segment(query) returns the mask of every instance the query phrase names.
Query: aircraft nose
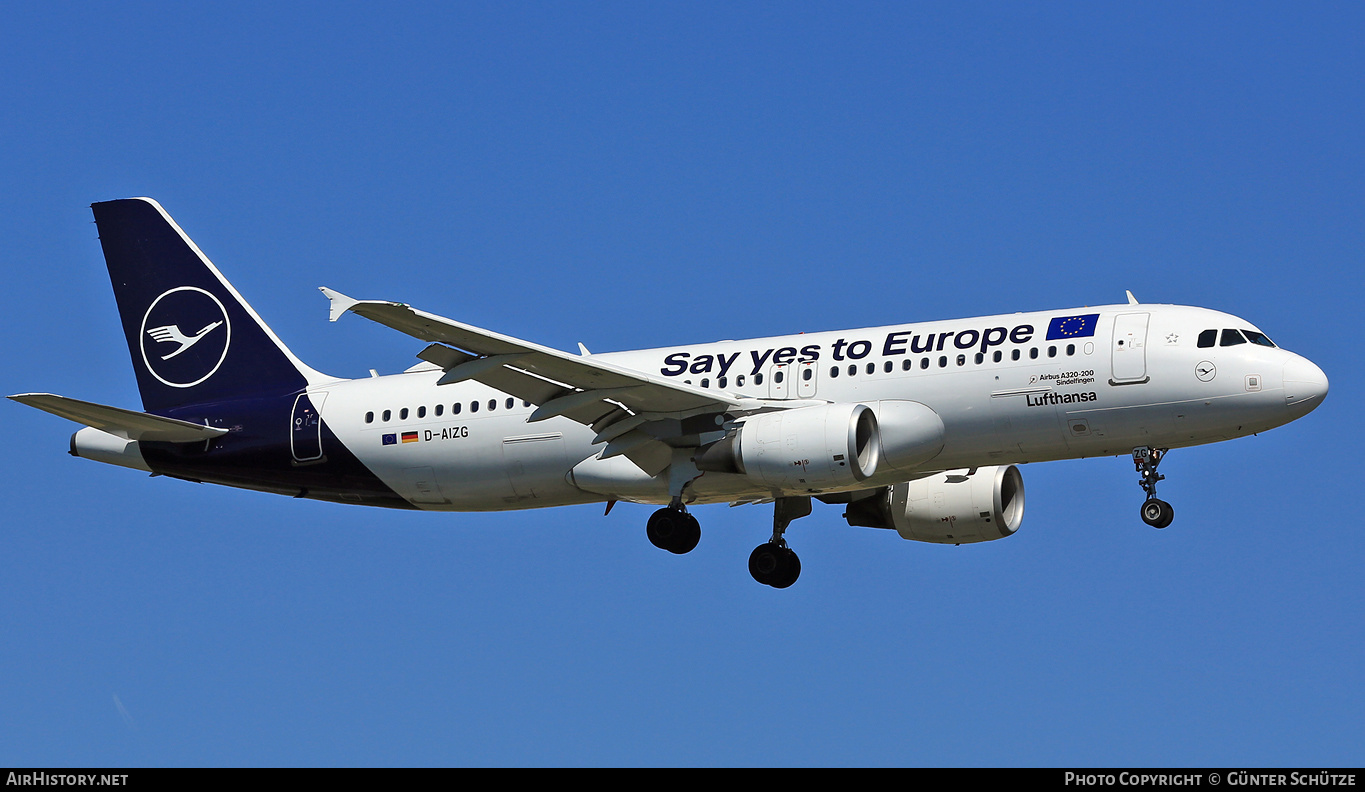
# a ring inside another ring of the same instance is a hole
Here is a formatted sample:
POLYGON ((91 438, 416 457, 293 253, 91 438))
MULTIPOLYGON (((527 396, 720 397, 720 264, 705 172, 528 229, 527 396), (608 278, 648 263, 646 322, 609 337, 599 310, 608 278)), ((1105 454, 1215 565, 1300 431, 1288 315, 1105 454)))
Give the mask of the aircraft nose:
POLYGON ((1283 379, 1287 405, 1298 407, 1306 412, 1315 408, 1325 397, 1329 389, 1328 379, 1323 371, 1316 365, 1303 357, 1296 356, 1284 365, 1283 379))

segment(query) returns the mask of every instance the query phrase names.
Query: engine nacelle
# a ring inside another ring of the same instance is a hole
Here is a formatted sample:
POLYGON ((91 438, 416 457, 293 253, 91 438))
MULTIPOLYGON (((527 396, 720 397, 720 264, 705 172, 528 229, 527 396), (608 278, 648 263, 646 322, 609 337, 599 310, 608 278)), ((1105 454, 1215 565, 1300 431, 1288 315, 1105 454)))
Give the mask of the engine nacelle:
POLYGON ((944 446, 945 429, 940 416, 931 408, 919 402, 900 400, 881 400, 875 406, 882 451, 880 463, 884 473, 886 468, 908 471, 919 467, 939 454, 944 446))
POLYGON ((864 404, 828 404, 759 414, 746 418, 734 432, 710 446, 694 459, 699 470, 738 473, 776 491, 813 492, 831 488, 852 486, 875 474, 880 459, 881 445, 876 414, 864 404))
POLYGON ((124 438, 90 427, 85 427, 73 434, 70 441, 70 455, 149 472, 152 471, 144 459, 138 442, 124 438))
POLYGON ((1010 465, 941 472, 928 477, 886 487, 876 495, 850 503, 845 516, 850 525, 896 530, 903 539, 935 543, 959 544, 989 541, 1013 535, 1021 525, 1024 509, 1024 490, 1022 477, 1017 467, 1010 465))

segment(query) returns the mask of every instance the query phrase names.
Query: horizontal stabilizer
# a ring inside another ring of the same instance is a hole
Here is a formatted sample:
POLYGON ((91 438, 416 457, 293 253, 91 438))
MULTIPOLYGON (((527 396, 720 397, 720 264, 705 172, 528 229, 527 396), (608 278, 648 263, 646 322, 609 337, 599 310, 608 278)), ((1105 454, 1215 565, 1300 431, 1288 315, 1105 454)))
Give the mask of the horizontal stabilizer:
POLYGON ((7 397, 18 402, 111 434, 131 440, 181 443, 203 441, 226 434, 227 430, 110 406, 93 403, 45 393, 11 395, 7 397))

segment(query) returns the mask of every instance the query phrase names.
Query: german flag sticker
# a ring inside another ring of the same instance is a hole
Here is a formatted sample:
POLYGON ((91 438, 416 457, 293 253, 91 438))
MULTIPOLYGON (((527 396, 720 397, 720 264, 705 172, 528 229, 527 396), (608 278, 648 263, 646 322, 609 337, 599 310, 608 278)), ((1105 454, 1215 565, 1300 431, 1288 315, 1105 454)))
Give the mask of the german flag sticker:
POLYGON ((405 443, 417 442, 419 438, 418 432, 406 432, 402 433, 402 442, 405 443))

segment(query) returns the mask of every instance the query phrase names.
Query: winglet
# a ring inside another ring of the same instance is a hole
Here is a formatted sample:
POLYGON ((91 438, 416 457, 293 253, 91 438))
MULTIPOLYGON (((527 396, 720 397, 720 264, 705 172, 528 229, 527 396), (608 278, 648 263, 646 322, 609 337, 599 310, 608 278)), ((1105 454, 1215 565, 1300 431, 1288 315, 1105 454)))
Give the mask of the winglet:
POLYGON ((1138 301, 1130 290, 1125 290, 1126 296, 1127 296, 1128 304, 1133 305, 1138 305, 1140 301, 1138 301))
POLYGON ((341 293, 326 287, 319 287, 319 289, 330 301, 330 312, 329 321, 334 322, 349 309, 360 302, 341 293))
POLYGON ((578 347, 580 351, 580 355, 585 357, 591 355, 591 353, 582 342, 578 342, 578 347))

